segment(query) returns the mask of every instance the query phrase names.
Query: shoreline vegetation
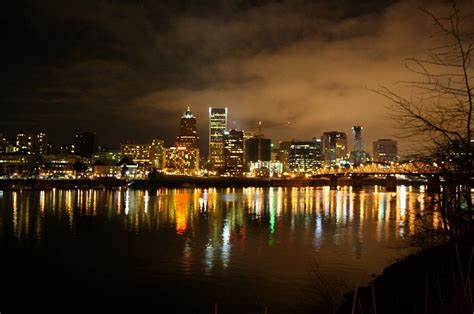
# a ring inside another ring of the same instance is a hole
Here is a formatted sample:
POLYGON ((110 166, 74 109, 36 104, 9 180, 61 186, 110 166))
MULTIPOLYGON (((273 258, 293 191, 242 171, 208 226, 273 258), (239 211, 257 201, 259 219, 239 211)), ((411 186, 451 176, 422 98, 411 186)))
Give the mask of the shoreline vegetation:
POLYGON ((398 261, 385 268, 382 274, 377 277, 366 285, 345 294, 342 304, 336 311, 332 309, 327 311, 341 314, 383 313, 388 314, 403 313, 407 314, 414 313, 437 313, 441 314, 456 313, 473 313, 474 290, 472 286, 474 282, 474 249, 472 237, 468 237, 429 248, 425 248, 398 261))
MULTIPOLYGON (((20 190, 24 189, 31 190, 66 189, 91 189, 120 188, 143 189, 176 188, 224 188, 233 187, 237 188, 250 187, 315 187, 330 186, 334 188, 337 186, 354 186, 352 179, 348 178, 342 178, 332 181, 326 178, 310 179, 285 179, 263 178, 233 177, 203 177, 181 176, 165 176, 155 179, 128 180, 112 178, 82 179, 6 179, 0 180, 0 190, 20 190)), ((358 182, 358 187, 367 186, 386 186, 386 182, 385 178, 368 178, 363 178, 362 182, 358 182)), ((405 185, 418 186, 427 184, 421 180, 413 180, 406 179, 402 180, 397 180, 396 185, 405 185)))

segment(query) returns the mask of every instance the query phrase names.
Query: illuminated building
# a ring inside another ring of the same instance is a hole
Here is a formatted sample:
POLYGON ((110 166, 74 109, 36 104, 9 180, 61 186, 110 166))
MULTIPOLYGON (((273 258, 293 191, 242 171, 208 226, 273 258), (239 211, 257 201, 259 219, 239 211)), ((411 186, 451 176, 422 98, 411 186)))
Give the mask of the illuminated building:
POLYGON ((247 162, 267 161, 271 161, 271 140, 259 136, 248 139, 246 142, 246 147, 247 149, 246 154, 246 158, 247 162))
POLYGON ((149 144, 121 144, 121 153, 123 157, 128 157, 136 163, 140 165, 147 165, 151 166, 152 162, 151 145, 149 144))
POLYGON ((369 161, 370 161, 370 156, 365 152, 363 148, 362 137, 362 127, 360 126, 354 126, 352 129, 353 138, 354 142, 354 148, 350 155, 350 160, 352 164, 357 165, 363 164, 369 161))
POLYGON ((82 133, 76 134, 74 140, 74 153, 79 156, 84 157, 91 158, 96 149, 96 137, 95 133, 88 132, 84 132, 82 133))
POLYGON ((0 134, 0 154, 3 154, 7 152, 8 141, 6 137, 1 133, 0 134))
POLYGON ((19 133, 16 136, 16 146, 18 150, 18 153, 22 154, 29 155, 33 154, 34 150, 33 149, 33 140, 34 136, 33 134, 19 133))
POLYGON ((34 153, 39 156, 44 156, 48 154, 48 146, 47 135, 44 133, 36 133, 34 137, 34 141, 33 145, 34 149, 34 153))
POLYGON ((73 154, 74 152, 74 145, 60 144, 58 145, 49 145, 48 153, 55 155, 73 154))
POLYGON ((244 170, 244 147, 243 132, 233 129, 232 130, 224 132, 224 152, 225 168, 225 172, 233 176, 242 175, 244 170))
POLYGON ((324 159, 326 166, 333 166, 338 165, 345 161, 347 154, 347 137, 346 133, 342 132, 333 131, 323 133, 322 139, 322 143, 324 159))
POLYGON ((180 122, 180 132, 178 138, 177 136, 176 145, 178 147, 186 147, 190 149, 195 149, 199 148, 199 139, 197 135, 196 124, 196 119, 191 112, 189 107, 187 107, 187 111, 182 115, 180 122))
POLYGON ((243 131, 244 147, 244 163, 245 167, 246 167, 248 163, 247 156, 247 150, 248 152, 247 145, 247 140, 254 137, 255 135, 255 133, 250 131, 243 131))
POLYGON ((324 162, 324 156, 323 152, 322 139, 320 138, 316 138, 316 136, 313 140, 315 144, 315 167, 319 167, 318 168, 322 166, 324 162))
POLYGON ((249 171, 254 175, 258 177, 271 177, 281 175, 283 172, 283 165, 281 162, 275 161, 258 161, 256 162, 249 162, 249 171))
POLYGON ((292 141, 280 141, 279 144, 279 148, 276 154, 276 160, 277 160, 282 163, 283 167, 283 171, 286 172, 290 171, 289 162, 289 154, 292 141))
POLYGON ((296 172, 303 173, 312 171, 315 164, 315 154, 316 146, 315 141, 292 141, 290 146, 289 153, 289 167, 291 171, 296 172))
POLYGON ((227 128, 227 108, 209 108, 209 161, 211 165, 215 168, 223 168, 225 160, 224 159, 224 132, 227 128))
POLYGON ((360 126, 353 126, 352 129, 353 138, 354 142, 354 151, 363 151, 362 136, 362 127, 360 126))
POLYGON ((171 147, 166 150, 166 163, 165 172, 175 174, 182 174, 193 175, 198 173, 199 169, 199 149, 191 149, 184 147, 171 147))
POLYGON ((0 155, 0 176, 25 176, 29 174, 31 170, 31 164, 33 160, 33 155, 15 154, 8 153, 0 155))
POLYGON ((389 139, 379 139, 373 143, 373 153, 374 161, 379 162, 384 162, 388 163, 393 162, 398 162, 398 152, 397 141, 389 139))
POLYGON ((158 169, 162 169, 164 166, 165 151, 164 150, 164 141, 159 139, 153 139, 152 142, 151 146, 150 155, 151 162, 154 168, 158 169))

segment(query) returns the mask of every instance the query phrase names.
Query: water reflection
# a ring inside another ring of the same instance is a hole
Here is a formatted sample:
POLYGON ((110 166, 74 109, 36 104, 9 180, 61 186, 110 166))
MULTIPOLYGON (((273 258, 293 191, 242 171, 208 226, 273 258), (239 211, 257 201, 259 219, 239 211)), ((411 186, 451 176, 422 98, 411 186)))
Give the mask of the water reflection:
POLYGON ((154 191, 142 191, 125 189, 113 190, 55 190, 34 192, 28 191, 4 192, 0 200, 0 239, 12 236, 21 244, 41 243, 42 239, 51 231, 51 222, 72 231, 81 228, 78 221, 88 217, 105 225, 117 225, 122 231, 134 234, 157 234, 153 239, 162 245, 180 248, 175 261, 180 267, 180 272, 186 275, 197 273, 211 274, 220 271, 228 271, 237 265, 248 270, 268 258, 282 267, 280 274, 300 272, 304 270, 287 270, 286 263, 296 257, 304 258, 315 252, 335 270, 355 265, 360 268, 352 271, 371 273, 377 267, 381 268, 387 259, 383 246, 416 233, 421 219, 425 219, 434 227, 440 227, 442 223, 438 213, 428 215, 429 198, 424 189, 415 190, 401 185, 395 193, 387 193, 378 187, 368 190, 354 191, 350 186, 332 190, 328 187, 318 188, 230 188, 222 190, 212 189, 161 189, 154 191))

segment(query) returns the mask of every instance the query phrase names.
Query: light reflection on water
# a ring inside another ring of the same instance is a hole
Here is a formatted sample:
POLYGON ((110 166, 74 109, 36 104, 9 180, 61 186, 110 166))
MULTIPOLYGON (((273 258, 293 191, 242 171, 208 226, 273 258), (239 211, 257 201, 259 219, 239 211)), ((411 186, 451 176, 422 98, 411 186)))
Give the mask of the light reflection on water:
MULTIPOLYGON (((366 283, 372 273, 379 273, 392 261, 410 251, 402 246, 401 240, 416 233, 418 224, 430 205, 424 189, 416 190, 400 185, 395 193, 387 193, 378 187, 368 190, 354 191, 350 186, 332 190, 328 188, 289 188, 165 189, 154 191, 128 190, 57 190, 33 192, 27 191, 4 192, 0 202, 0 242, 13 237, 16 243, 27 248, 33 245, 40 247, 43 240, 48 238, 53 226, 65 226, 72 234, 84 228, 77 221, 88 217, 102 226, 118 226, 121 231, 134 235, 154 235, 150 238, 140 238, 149 248, 171 246, 164 255, 153 256, 155 263, 148 265, 146 252, 129 252, 143 260, 145 271, 159 278, 169 276, 171 268, 177 281, 182 276, 200 286, 202 276, 208 276, 213 281, 223 281, 248 276, 266 282, 267 303, 280 304, 276 297, 284 290, 288 297, 296 295, 309 283, 308 273, 311 260, 316 259, 327 276, 342 276, 348 287, 366 283), (156 261, 167 260, 167 268, 160 269, 156 261), (292 282, 291 289, 285 285, 292 282)), ((441 220, 437 214, 424 217, 435 227, 440 227, 441 220)), ((114 242, 112 233, 105 243, 114 242)))

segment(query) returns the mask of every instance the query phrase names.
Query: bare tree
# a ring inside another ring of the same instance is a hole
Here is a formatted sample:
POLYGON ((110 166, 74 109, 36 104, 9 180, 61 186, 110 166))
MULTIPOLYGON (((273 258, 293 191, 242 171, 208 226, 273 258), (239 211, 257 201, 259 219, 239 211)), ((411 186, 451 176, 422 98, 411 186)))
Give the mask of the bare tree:
POLYGON ((422 58, 408 58, 405 63, 408 70, 415 74, 416 80, 398 82, 410 90, 410 96, 405 96, 387 87, 381 87, 375 91, 390 101, 389 109, 393 118, 400 122, 403 136, 420 138, 424 143, 428 143, 439 152, 442 152, 445 182, 439 199, 446 229, 453 237, 474 233, 473 224, 471 191, 473 171, 472 167, 473 137, 473 67, 471 60, 474 47, 474 37, 471 31, 474 24, 473 15, 465 15, 460 10, 458 5, 454 0, 449 16, 440 17, 427 10, 421 9, 431 19, 436 30, 434 37, 439 44, 435 47, 426 50, 422 58))

